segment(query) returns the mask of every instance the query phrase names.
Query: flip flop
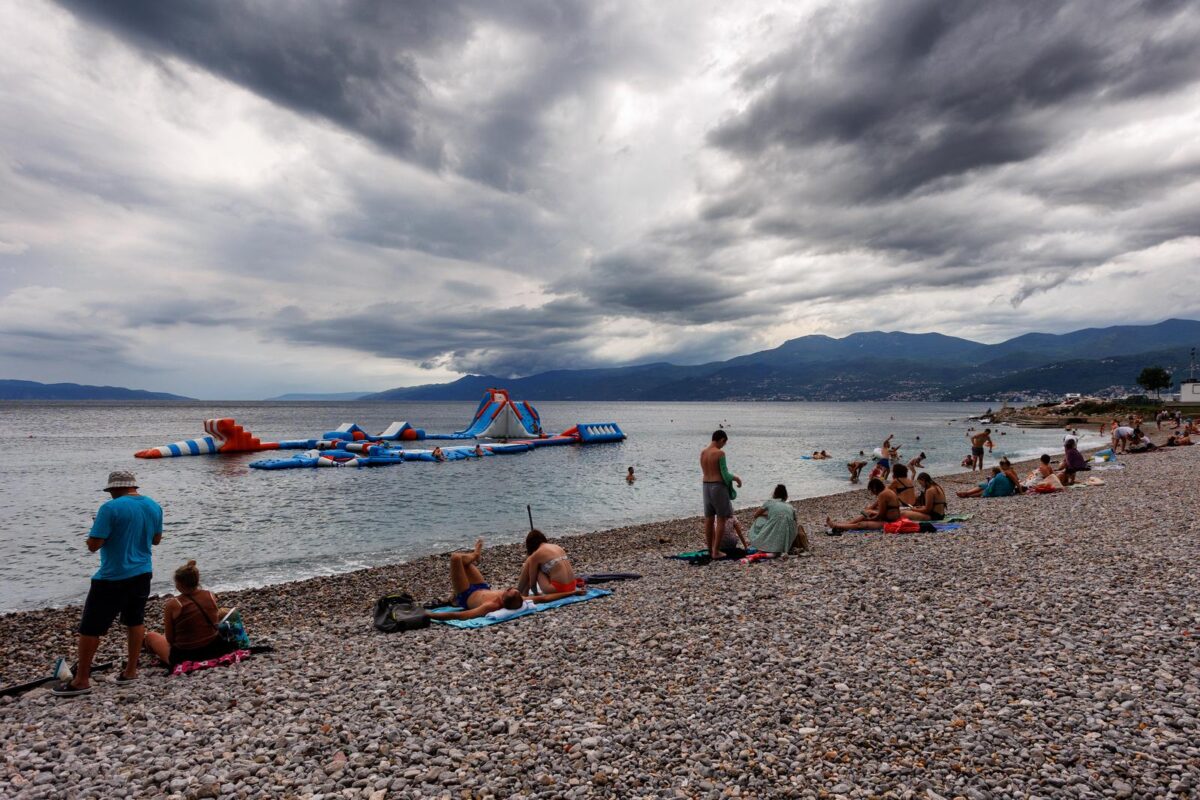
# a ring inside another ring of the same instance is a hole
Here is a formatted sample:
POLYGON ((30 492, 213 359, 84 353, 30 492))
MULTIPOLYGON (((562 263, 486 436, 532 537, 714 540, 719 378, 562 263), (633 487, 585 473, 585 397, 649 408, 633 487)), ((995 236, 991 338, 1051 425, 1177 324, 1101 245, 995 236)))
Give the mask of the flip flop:
POLYGON ((126 677, 123 671, 115 677, 114 682, 119 685, 126 685, 137 681, 137 676, 131 677, 126 677))
POLYGON ((92 689, 91 687, 80 688, 74 687, 68 682, 64 681, 53 686, 50 691, 52 695, 60 697, 71 697, 85 695, 91 693, 92 689))

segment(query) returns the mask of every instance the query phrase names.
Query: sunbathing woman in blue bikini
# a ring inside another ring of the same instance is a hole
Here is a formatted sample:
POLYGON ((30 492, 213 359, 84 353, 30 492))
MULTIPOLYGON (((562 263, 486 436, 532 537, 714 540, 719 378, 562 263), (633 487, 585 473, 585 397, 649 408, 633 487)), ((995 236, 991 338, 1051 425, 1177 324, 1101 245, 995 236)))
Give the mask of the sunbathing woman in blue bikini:
POLYGON ((464 610, 452 612, 428 612, 431 619, 473 619, 501 609, 513 611, 520 609, 527 600, 537 603, 544 603, 577 594, 583 594, 585 590, 579 590, 525 597, 516 588, 504 589, 492 589, 485 580, 477 565, 483 548, 483 539, 479 538, 472 552, 451 553, 450 575, 452 587, 455 594, 453 605, 464 610))

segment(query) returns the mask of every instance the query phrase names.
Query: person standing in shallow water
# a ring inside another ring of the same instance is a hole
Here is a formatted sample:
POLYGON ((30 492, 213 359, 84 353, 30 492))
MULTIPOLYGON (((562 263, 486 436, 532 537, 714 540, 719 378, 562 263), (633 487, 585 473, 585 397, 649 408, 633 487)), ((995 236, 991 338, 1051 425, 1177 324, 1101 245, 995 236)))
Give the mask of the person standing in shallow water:
POLYGON ((990 448, 994 445, 990 437, 991 429, 986 427, 982 433, 978 433, 970 437, 971 443, 972 471, 978 471, 983 469, 984 447, 990 448))
POLYGON ((122 470, 111 472, 105 489, 112 497, 98 510, 86 542, 89 552, 100 552, 100 568, 93 576, 79 627, 78 665, 75 677, 52 688, 52 695, 67 697, 90 693, 90 670, 101 639, 118 616, 127 629, 128 654, 125 669, 116 678, 116 683, 128 683, 136 678, 139 657, 145 636, 144 620, 146 603, 149 595, 153 569, 151 548, 161 543, 163 511, 153 499, 140 495, 134 473, 122 470))
POLYGON ((700 456, 703 483, 704 535, 710 558, 720 558, 722 535, 734 514, 731 500, 737 496, 730 484, 736 484, 739 488, 743 485, 740 477, 728 472, 723 448, 729 438, 724 430, 718 429, 712 435, 710 444, 703 450, 700 456))
POLYGON ((633 484, 636 480, 636 478, 633 466, 629 466, 627 472, 625 479, 628 484, 633 484))

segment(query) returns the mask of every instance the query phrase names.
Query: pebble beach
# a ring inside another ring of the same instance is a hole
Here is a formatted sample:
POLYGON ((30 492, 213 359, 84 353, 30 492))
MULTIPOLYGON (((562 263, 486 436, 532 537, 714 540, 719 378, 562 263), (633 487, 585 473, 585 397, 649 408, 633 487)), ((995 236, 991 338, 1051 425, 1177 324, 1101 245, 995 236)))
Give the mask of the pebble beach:
MULTIPOLYGON (((1096 473, 1106 484, 1049 495, 957 500, 968 476, 944 478, 952 512, 974 515, 960 530, 935 534, 823 536, 823 520, 854 515, 869 501, 865 488, 795 503, 814 552, 759 564, 721 563, 698 567, 662 556, 700 547, 700 517, 668 521, 562 539, 579 573, 634 571, 644 578, 610 585, 613 595, 475 631, 445 627, 388 635, 374 631, 369 614, 377 596, 405 589, 421 600, 449 595, 447 556, 222 595, 222 604, 240 607, 252 637, 277 648, 234 666, 171 678, 144 657, 137 682, 117 687, 113 671, 95 673, 90 696, 63 700, 42 688, 0 700, 0 797, 301 798, 873 797, 924 798, 1190 797, 1200 795, 1200 624, 1196 496, 1200 446, 1127 456, 1124 470, 1096 473)), ((73 658, 78 607, 0 616, 0 675, 5 685, 44 675, 59 654, 73 658)), ((493 585, 514 584, 523 552, 513 545, 487 549, 480 566, 493 585)), ((114 627, 96 660, 121 660, 123 632, 114 627)), ((161 605, 153 600, 146 620, 161 621, 161 605)))

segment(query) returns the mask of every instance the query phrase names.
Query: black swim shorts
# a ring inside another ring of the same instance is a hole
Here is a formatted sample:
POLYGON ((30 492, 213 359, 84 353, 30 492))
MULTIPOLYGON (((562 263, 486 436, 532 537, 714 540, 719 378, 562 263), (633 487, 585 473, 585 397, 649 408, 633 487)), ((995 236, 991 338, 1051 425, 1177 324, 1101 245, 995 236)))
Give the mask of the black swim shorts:
POLYGON ((119 616, 122 624, 131 627, 144 624, 145 608, 150 592, 152 573, 143 574, 120 580, 93 580, 83 609, 79 633, 86 636, 103 636, 109 629, 113 621, 119 616))
POLYGON ((982 457, 984 454, 984 446, 972 446, 972 455, 978 457, 982 457))

